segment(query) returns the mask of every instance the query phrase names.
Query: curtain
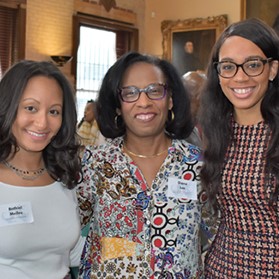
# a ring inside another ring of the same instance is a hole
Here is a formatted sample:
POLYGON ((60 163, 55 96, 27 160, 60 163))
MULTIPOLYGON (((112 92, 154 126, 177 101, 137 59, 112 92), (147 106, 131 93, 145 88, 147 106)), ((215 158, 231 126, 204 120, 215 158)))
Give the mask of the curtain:
POLYGON ((10 7, 6 5, 2 5, 0 4, 0 79, 4 73, 12 64, 25 57, 25 22, 26 12, 25 8, 22 8, 20 4, 16 5, 10 7))

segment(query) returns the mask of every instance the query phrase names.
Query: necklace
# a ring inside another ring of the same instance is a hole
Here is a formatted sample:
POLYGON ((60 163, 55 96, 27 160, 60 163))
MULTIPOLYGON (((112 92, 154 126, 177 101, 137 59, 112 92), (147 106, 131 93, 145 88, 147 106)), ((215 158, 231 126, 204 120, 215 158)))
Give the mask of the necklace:
POLYGON ((146 155, 138 154, 134 153, 128 149, 127 148, 126 146, 123 146, 125 150, 126 150, 128 154, 141 158, 152 158, 157 157, 167 152, 168 150, 168 148, 158 153, 151 155, 146 155))
POLYGON ((40 176, 43 175, 46 170, 46 168, 45 167, 37 169, 38 170, 22 170, 18 168, 17 168, 8 162, 7 161, 3 161, 4 165, 13 171, 14 173, 20 177, 25 180, 34 180, 40 176))

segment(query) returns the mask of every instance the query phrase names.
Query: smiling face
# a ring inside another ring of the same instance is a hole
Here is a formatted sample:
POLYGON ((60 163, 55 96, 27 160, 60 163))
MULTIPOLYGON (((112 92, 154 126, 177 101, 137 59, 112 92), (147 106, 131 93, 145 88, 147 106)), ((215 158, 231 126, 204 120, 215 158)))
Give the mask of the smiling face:
MULTIPOLYGON (((164 135, 164 130, 168 115, 168 110, 172 109, 172 99, 168 94, 163 98, 159 100, 152 100, 148 98, 146 94, 142 92, 138 100, 132 103, 129 103, 121 101, 121 114, 126 126, 126 136, 145 137, 154 137, 160 135, 164 135)), ((151 84, 158 83, 166 83, 165 78, 161 70, 157 67, 151 64, 143 62, 137 62, 129 67, 125 73, 122 82, 122 87, 133 86, 137 87, 141 89, 145 88, 151 84)))
MULTIPOLYGON (((278 67, 278 61, 274 61, 265 64, 263 73, 255 77, 250 77, 239 67, 235 76, 231 78, 223 78, 219 76, 220 85, 224 94, 233 105, 234 106, 235 118, 239 123, 243 122, 245 118, 255 123, 256 123, 262 120, 260 109, 262 100, 267 90, 269 80, 273 80, 273 79, 277 73, 278 67)), ((231 61, 237 64, 241 64, 250 59, 256 58, 267 59, 267 58, 259 47, 252 42, 244 38, 237 36, 233 36, 226 39, 219 52, 219 61, 231 61)))
POLYGON ((21 98, 19 104, 16 118, 12 126, 12 132, 21 151, 41 152, 50 142, 53 137, 57 134, 61 126, 62 122, 63 97, 63 93, 59 85, 55 79, 49 78, 42 76, 36 76, 29 80, 21 98))

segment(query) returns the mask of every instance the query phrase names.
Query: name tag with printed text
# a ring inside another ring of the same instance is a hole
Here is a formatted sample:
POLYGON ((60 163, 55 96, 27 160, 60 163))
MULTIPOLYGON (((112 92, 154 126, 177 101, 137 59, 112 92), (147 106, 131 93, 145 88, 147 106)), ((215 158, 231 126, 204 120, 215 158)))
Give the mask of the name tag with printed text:
POLYGON ((168 180, 168 194, 167 192, 168 197, 172 197, 182 199, 198 200, 197 193, 197 182, 195 181, 190 181, 182 179, 179 179, 172 177, 171 176, 168 180))
POLYGON ((33 215, 31 204, 30 202, 19 202, 17 203, 12 203, 8 204, 0 205, 0 227, 19 224, 33 223, 34 220, 33 215))

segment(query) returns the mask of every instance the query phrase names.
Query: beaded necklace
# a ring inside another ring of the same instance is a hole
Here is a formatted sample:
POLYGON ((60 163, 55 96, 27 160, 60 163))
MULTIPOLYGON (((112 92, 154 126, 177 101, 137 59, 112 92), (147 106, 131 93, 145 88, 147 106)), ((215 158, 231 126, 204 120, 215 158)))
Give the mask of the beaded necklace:
POLYGON ((37 178, 45 173, 46 169, 45 167, 37 169, 38 170, 22 170, 14 166, 8 162, 7 161, 3 161, 4 165, 13 171, 14 173, 20 177, 25 180, 33 180, 37 179, 37 178))

